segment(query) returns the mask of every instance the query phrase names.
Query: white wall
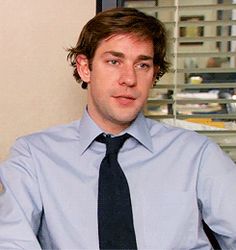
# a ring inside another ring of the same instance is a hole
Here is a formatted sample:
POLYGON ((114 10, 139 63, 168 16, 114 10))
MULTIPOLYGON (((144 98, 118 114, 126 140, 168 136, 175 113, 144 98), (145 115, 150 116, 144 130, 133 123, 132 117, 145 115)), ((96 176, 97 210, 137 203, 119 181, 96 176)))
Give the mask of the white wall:
POLYGON ((84 24, 95 14, 96 9, 95 0, 42 0, 38 1, 34 0, 1 0, 0 5, 0 98, 0 161, 6 158, 10 145, 12 145, 17 137, 51 126, 62 123, 67 123, 80 117, 86 100, 86 91, 82 90, 72 77, 72 69, 66 60, 67 53, 64 48, 68 47, 76 43, 79 33, 84 24))

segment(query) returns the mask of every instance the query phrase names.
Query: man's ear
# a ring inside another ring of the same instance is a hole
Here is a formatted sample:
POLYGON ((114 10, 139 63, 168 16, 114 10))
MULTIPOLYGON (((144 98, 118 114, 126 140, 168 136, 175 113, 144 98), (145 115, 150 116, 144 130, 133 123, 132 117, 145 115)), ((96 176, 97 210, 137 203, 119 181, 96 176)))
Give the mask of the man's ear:
POLYGON ((76 65, 77 71, 80 76, 82 80, 83 81, 87 83, 91 82, 90 81, 90 74, 89 61, 85 55, 81 54, 79 54, 78 56, 77 54, 76 61, 76 65))

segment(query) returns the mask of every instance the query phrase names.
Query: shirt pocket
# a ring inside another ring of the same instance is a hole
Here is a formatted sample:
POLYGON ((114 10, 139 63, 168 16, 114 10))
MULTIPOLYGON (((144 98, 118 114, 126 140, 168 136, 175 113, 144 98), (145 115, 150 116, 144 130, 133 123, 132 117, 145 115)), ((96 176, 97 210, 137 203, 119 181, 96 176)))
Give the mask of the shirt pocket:
POLYGON ((175 191, 169 191, 164 193, 152 192, 151 194, 145 195, 145 200, 143 209, 144 219, 144 229, 145 241, 147 245, 147 248, 154 249, 187 249, 193 243, 194 239, 194 234, 196 237, 198 230, 199 215, 198 208, 195 193, 190 191, 183 192, 175 191))

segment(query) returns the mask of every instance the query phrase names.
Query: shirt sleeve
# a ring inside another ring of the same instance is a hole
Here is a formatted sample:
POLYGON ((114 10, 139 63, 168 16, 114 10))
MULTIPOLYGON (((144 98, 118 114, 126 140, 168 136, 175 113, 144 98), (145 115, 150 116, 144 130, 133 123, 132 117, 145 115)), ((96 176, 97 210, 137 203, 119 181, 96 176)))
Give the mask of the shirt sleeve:
POLYGON ((199 172, 197 188, 200 206, 202 210, 202 215, 204 220, 214 233, 222 249, 236 249, 236 166, 230 158, 222 151, 218 145, 210 141, 205 148, 202 157, 199 172))
POLYGON ((36 236, 40 226, 42 208, 42 204, 41 202, 39 188, 37 184, 37 176, 34 167, 34 163, 32 159, 30 150, 25 140, 23 138, 18 140, 12 149, 12 153, 10 158, 0 166, 0 180, 1 184, 0 195, 0 249, 29 249, 40 250, 41 248, 36 236))

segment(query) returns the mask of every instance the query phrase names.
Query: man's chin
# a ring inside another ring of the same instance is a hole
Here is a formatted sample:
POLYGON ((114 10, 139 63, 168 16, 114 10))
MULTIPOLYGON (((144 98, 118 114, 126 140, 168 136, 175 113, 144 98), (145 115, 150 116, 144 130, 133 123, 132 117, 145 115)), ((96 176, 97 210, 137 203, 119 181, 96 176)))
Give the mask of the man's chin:
POLYGON ((130 125, 136 118, 138 114, 139 113, 128 113, 124 114, 125 113, 118 115, 116 118, 117 122, 121 125, 130 125))

